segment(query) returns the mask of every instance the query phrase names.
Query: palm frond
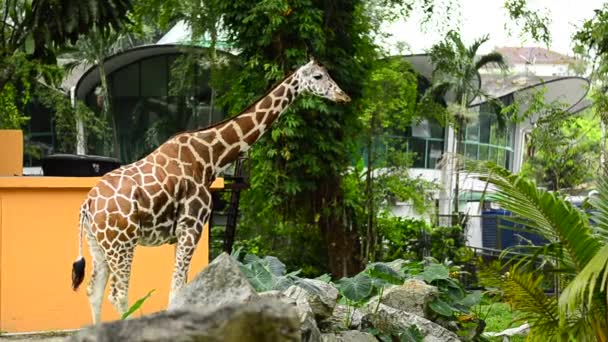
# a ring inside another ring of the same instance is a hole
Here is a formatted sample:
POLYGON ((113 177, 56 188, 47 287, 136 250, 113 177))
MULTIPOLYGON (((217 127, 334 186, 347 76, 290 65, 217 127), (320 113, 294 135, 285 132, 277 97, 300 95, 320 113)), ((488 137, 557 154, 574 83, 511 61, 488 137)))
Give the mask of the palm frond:
POLYGON ((474 58, 475 57, 480 46, 489 41, 489 35, 485 35, 475 40, 473 44, 469 47, 468 51, 468 55, 472 58, 474 58))
POLYGON ((522 272, 518 269, 514 267, 506 275, 503 288, 507 301, 516 309, 522 312, 522 315, 517 318, 517 322, 528 322, 532 328, 530 335, 539 337, 539 340, 549 340, 554 339, 559 333, 559 316, 557 302, 556 298, 545 295, 541 284, 543 280, 543 275, 537 276, 531 272, 522 272))
POLYGON ((556 194, 538 189, 535 183, 523 177, 515 175, 504 169, 490 164, 485 164, 485 171, 479 178, 488 182, 496 187, 497 192, 493 197, 502 207, 512 212, 514 216, 525 219, 526 226, 530 231, 540 235, 551 243, 559 243, 563 248, 563 262, 565 267, 573 269, 577 272, 582 270, 585 266, 594 256, 600 247, 600 241, 593 235, 586 216, 556 194))
POLYGON ((497 66, 502 69, 507 69, 507 66, 508 67, 503 55, 498 52, 491 52, 491 53, 481 56, 475 63, 475 69, 478 70, 482 68, 483 67, 493 64, 497 66))
POLYGON ((567 313, 571 313, 578 310, 583 306, 588 308, 592 308, 594 304, 594 298, 596 288, 599 284, 599 292, 605 292, 608 278, 608 245, 604 245, 597 253, 587 264, 579 274, 572 280, 560 296, 559 301, 560 309, 567 313))
POLYGON ((597 183, 598 196, 590 199, 590 204, 594 207, 595 211, 593 212, 592 217, 595 223, 592 227, 595 233, 602 239, 604 243, 608 243, 608 177, 600 177, 597 183))

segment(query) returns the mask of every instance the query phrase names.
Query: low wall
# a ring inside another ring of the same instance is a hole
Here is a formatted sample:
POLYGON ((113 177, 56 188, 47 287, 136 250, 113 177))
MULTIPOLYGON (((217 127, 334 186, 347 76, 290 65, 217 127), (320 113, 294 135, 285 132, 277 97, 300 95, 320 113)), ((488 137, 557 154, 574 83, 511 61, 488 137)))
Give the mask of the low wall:
MULTIPOLYGON (((77 292, 71 290, 71 267, 78 254, 78 215, 80 206, 90 188, 96 184, 99 177, 0 177, 0 331, 11 332, 75 329, 92 323, 86 290, 92 267, 92 261, 85 238, 84 247, 87 266, 85 282, 77 292)), ((152 296, 134 316, 166 309, 174 259, 174 245, 165 245, 158 247, 136 247, 129 296, 130 305, 154 288, 152 296)), ((208 228, 205 231, 193 258, 189 280, 208 264, 208 228)), ((107 287, 103 305, 103 317, 104 321, 117 319, 118 315, 107 299, 107 287)), ((223 188, 223 179, 217 179, 211 187, 217 189, 223 188)))

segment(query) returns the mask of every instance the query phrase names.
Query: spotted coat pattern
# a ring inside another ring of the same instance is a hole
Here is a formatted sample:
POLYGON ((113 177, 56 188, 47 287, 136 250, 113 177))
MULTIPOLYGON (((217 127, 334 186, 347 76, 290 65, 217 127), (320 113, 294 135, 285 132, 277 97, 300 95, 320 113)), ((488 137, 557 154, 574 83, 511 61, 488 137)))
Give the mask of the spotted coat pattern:
POLYGON ((132 259, 136 245, 155 246, 169 243, 176 245, 175 262, 171 285, 170 303, 178 290, 185 285, 191 259, 204 227, 210 218, 212 201, 209 188, 216 175, 226 167, 263 135, 300 93, 306 92, 340 102, 345 102, 350 99, 334 82, 323 67, 311 61, 286 78, 266 95, 237 116, 206 129, 178 134, 164 143, 144 158, 106 174, 90 192, 81 207, 80 254, 82 259, 82 239, 83 231, 88 241, 93 260, 93 271, 87 290, 94 322, 100 322, 103 295, 107 282, 111 280, 109 300, 121 315, 128 309, 128 290, 132 259))

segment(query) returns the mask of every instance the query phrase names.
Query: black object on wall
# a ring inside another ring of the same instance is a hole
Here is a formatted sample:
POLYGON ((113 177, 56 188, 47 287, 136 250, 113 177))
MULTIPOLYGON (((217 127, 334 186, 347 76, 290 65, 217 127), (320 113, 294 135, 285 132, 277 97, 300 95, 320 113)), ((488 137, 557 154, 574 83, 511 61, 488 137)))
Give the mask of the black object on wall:
POLYGON ((114 158, 102 156, 90 155, 60 154, 47 155, 42 160, 42 168, 44 176, 86 177, 97 176, 101 176, 121 166, 120 161, 114 158))

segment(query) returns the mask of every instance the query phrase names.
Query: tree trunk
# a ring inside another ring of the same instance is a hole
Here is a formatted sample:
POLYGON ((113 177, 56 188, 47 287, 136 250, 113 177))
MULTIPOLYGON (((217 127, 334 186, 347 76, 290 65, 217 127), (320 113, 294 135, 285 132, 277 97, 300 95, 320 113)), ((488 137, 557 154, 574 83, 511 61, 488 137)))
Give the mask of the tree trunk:
POLYGON ((342 206, 333 205, 332 203, 343 203, 343 194, 340 185, 340 180, 335 177, 331 176, 320 182, 317 194, 319 198, 316 202, 316 206, 315 210, 320 216, 318 224, 324 239, 326 243, 329 263, 329 268, 332 275, 337 278, 349 276, 356 274, 362 270, 362 263, 359 257, 360 243, 358 232, 349 225, 348 226, 342 206))
POLYGON ((107 76, 105 72, 105 68, 103 63, 103 59, 100 59, 98 66, 100 77, 100 81, 102 89, 103 95, 103 114, 108 121, 111 125, 112 129, 112 154, 115 158, 120 159, 120 151, 118 137, 118 133, 117 128, 116 121, 112 112, 111 100, 111 96, 107 80, 107 76))
POLYGON ((368 136, 367 147, 368 152, 366 176, 366 190, 365 192, 366 196, 367 216, 366 243, 365 254, 363 260, 366 262, 373 261, 375 257, 375 247, 376 235, 374 227, 374 216, 375 214, 373 192, 373 165, 374 161, 373 148, 373 142, 375 130, 376 115, 373 113, 370 121, 370 132, 368 136))

